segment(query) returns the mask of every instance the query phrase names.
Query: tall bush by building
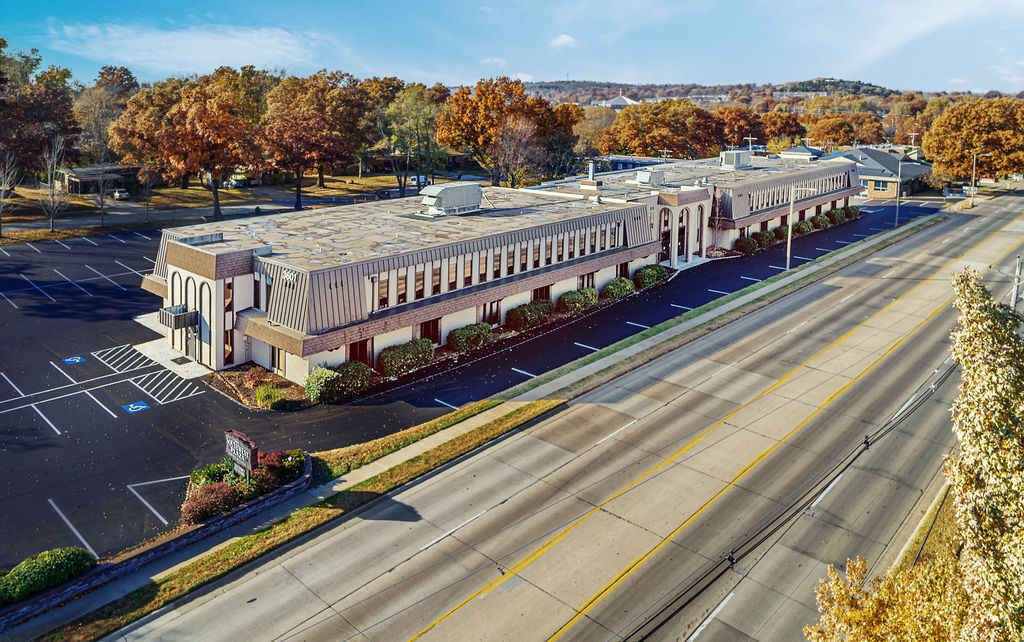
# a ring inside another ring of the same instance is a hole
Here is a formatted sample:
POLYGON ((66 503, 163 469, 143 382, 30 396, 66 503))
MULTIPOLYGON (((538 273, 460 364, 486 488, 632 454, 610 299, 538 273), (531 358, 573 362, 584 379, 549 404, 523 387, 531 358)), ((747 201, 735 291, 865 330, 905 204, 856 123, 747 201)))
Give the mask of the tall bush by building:
POLYGON ((840 208, 836 208, 829 211, 827 215, 829 222, 832 226, 838 225, 844 222, 846 218, 844 210, 840 208))
POLYGON ((357 394, 363 390, 368 386, 370 381, 371 371, 367 364, 357 361, 351 361, 340 364, 334 368, 337 371, 341 378, 338 385, 338 391, 339 397, 344 398, 350 397, 357 394))
POLYGON ((755 253, 759 246, 758 242, 754 238, 748 237, 737 238, 734 244, 734 249, 745 255, 751 255, 755 253))
POLYGON ((632 281, 624 277, 615 277, 605 285, 601 292, 602 297, 610 299, 617 299, 632 293, 636 290, 632 281))
POLYGON ((506 326, 512 330, 517 331, 525 330, 538 326, 547 320, 553 311, 554 307, 551 301, 547 299, 542 299, 514 307, 506 313, 506 326))
POLYGON ((486 323, 476 323, 464 327, 451 330, 446 337, 446 342, 449 348, 457 352, 463 353, 480 347, 490 342, 492 338, 492 330, 490 324, 486 323))
POLYGON ((814 229, 812 223, 809 221, 805 220, 803 221, 799 221, 794 224, 794 232, 798 234, 808 234, 814 229))
POLYGON ((665 266, 659 265, 650 265, 639 268, 633 273, 633 281, 637 290, 648 288, 658 285, 666 281, 669 275, 669 270, 665 266))
POLYGON ((385 377, 396 377, 429 364, 434 356, 434 345, 430 339, 422 338, 412 340, 404 344, 384 348, 378 357, 377 368, 385 377))
POLYGON ((774 233, 767 231, 759 231, 753 233, 753 237, 757 243, 759 248, 766 249, 775 243, 775 237, 774 233))
POLYGON ((593 288, 581 288, 583 289, 574 290, 567 292, 560 296, 558 300, 558 310, 563 313, 570 314, 578 312, 597 303, 598 299, 598 292, 593 288))
POLYGON ((828 217, 823 214, 818 214, 811 219, 811 223, 814 229, 823 230, 827 229, 831 226, 828 217))
POLYGON ((317 366, 308 375, 304 385, 307 398, 316 403, 338 401, 341 384, 342 376, 334 370, 321 366, 317 366))

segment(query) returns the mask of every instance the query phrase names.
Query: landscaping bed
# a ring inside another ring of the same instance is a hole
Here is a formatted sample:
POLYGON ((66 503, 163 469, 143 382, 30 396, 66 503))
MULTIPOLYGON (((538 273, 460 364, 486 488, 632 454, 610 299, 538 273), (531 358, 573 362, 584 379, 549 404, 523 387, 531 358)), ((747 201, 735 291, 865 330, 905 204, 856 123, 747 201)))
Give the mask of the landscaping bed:
POLYGON ((315 405, 306 398, 305 388, 251 362, 247 362, 228 369, 206 374, 201 377, 207 384, 249 408, 265 410, 299 410, 315 405))

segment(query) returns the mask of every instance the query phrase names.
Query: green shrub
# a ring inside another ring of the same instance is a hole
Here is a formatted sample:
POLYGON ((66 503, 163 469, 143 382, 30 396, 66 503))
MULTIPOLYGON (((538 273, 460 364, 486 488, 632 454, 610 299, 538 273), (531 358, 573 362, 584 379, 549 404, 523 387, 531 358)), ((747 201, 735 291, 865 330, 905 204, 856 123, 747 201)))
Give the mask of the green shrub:
POLYGON ((570 314, 580 311, 597 303, 598 299, 598 292, 593 288, 584 288, 564 293, 558 300, 558 310, 563 313, 570 314))
POLYGON ((785 240, 789 233, 789 225, 782 225, 772 230, 776 240, 781 241, 785 240))
POLYGON ((814 216, 811 220, 811 222, 814 228, 820 230, 828 229, 830 225, 829 219, 823 214, 819 214, 814 216))
POLYGON ((833 225, 838 225, 844 222, 846 218, 844 209, 837 208, 836 209, 830 210, 827 215, 829 222, 833 225))
POLYGON ((396 377, 426 365, 434 358, 434 345, 430 339, 422 338, 413 340, 401 345, 393 346, 383 349, 378 357, 377 368, 385 377, 396 377))
POLYGON ((754 238, 746 237, 735 240, 734 249, 745 255, 751 255, 755 253, 758 248, 758 243, 754 238))
POLYGON ((859 218, 861 214, 859 206, 847 206, 845 209, 846 217, 850 219, 854 219, 859 218))
POLYGON ((315 403, 325 402, 330 403, 337 401, 340 396, 340 389, 342 385, 342 376, 337 371, 321 366, 317 366, 310 372, 305 382, 305 391, 307 398, 315 403))
POLYGON ((96 565, 96 558, 84 549, 76 547, 69 547, 46 551, 25 559, 8 572, 0 576, 0 605, 13 603, 86 572, 96 565))
POLYGON ((640 268, 634 272, 633 277, 634 286, 638 290, 648 288, 662 283, 666 281, 669 275, 669 270, 665 266, 657 265, 649 265, 640 268))
POLYGON ((233 469, 233 464, 230 459, 225 459, 224 461, 206 466, 192 472, 190 478, 190 483, 194 486, 198 487, 214 483, 222 482, 226 476, 230 475, 233 469))
POLYGON ((804 220, 805 221, 800 221, 794 224, 794 232, 798 234, 805 234, 809 233, 813 230, 813 226, 810 221, 804 220))
POLYGON ((765 232, 756 232, 752 235, 760 248, 767 249, 775 242, 775 235, 771 232, 763 231, 765 232))
POLYGON ((547 299, 542 299, 514 307, 506 313, 506 326, 513 330, 518 331, 529 329, 538 326, 546 321, 550 316, 554 309, 553 303, 547 299))
POLYGON ((480 347, 491 341, 492 337, 492 330, 490 324, 486 323, 477 323, 464 327, 451 330, 447 335, 446 342, 449 348, 461 353, 466 352, 480 347))
POLYGON ((370 384, 371 371, 370 367, 365 363, 357 361, 348 361, 337 366, 333 369, 339 374, 340 378, 338 382, 338 394, 339 398, 347 398, 355 395, 363 391, 370 384))
POLYGON ((257 204, 254 209, 254 214, 256 215, 260 215, 261 213, 261 209, 257 204))
POLYGON ((257 389, 254 395, 257 402, 261 408, 276 409, 283 407, 285 403, 286 392, 272 384, 265 384, 257 389))
POLYGON ((620 298, 634 292, 635 288, 631 280, 624 277, 615 277, 605 285, 601 292, 601 296, 605 298, 614 299, 620 298))

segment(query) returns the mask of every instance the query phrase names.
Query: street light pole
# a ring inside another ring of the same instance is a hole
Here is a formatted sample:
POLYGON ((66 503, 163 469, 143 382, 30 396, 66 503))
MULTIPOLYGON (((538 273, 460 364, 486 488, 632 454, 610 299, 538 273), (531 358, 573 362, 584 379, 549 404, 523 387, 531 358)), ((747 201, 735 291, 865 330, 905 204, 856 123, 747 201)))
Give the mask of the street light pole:
POLYGON ((986 153, 982 154, 974 153, 972 159, 972 176, 971 191, 970 206, 973 207, 974 205, 974 198, 976 190, 975 182, 976 168, 976 160, 979 156, 983 157, 987 156, 991 156, 991 153, 986 153))
POLYGON ((898 166, 897 194, 896 197, 896 212, 895 217, 894 228, 898 227, 899 213, 900 202, 901 188, 901 182, 902 184, 901 175, 902 165, 904 161, 900 160, 898 166))
POLYGON ((791 245, 794 222, 793 218, 794 212, 795 195, 796 191, 806 191, 815 192, 814 188, 800 187, 790 186, 790 203, 787 230, 786 263, 786 271, 790 270, 791 262, 791 245))

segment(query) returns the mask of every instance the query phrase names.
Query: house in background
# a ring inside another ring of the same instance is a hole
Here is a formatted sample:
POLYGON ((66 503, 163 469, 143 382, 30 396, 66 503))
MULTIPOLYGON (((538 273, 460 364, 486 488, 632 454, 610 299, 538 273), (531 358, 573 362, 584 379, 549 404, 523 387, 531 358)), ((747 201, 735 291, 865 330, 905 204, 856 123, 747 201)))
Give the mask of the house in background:
POLYGON ((784 151, 779 152, 779 156, 784 159, 807 161, 814 161, 824 155, 824 150, 807 146, 796 146, 784 151))
POLYGON ((856 163, 862 189, 862 196, 882 198, 896 198, 898 185, 900 196, 907 196, 920 190, 925 178, 933 171, 930 163, 912 157, 900 151, 864 147, 850 150, 838 151, 822 158, 825 160, 848 160, 856 163))

